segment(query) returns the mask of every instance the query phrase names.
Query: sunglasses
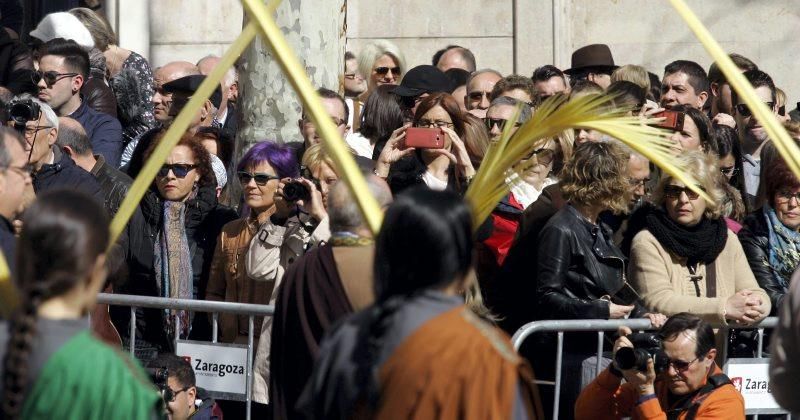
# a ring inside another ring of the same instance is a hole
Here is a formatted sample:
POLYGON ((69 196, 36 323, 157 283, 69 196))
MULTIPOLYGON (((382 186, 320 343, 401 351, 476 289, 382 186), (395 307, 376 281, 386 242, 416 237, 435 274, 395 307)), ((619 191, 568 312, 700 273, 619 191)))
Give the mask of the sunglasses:
POLYGON ((191 170, 195 169, 199 165, 193 164, 165 164, 158 171, 157 175, 161 177, 166 177, 170 171, 178 178, 184 178, 191 170))
POLYGON ((545 148, 541 148, 533 151, 524 159, 528 160, 536 156, 538 163, 545 166, 550 164, 554 160, 555 152, 551 149, 545 148))
POLYGON ((78 75, 78 73, 59 73, 55 71, 49 71, 43 72, 39 71, 35 71, 31 74, 31 78, 34 84, 38 84, 40 80, 44 79, 44 81, 48 88, 50 88, 56 83, 60 80, 69 77, 73 77, 78 75))
POLYGON ((390 71, 393 75, 398 76, 402 73, 399 67, 376 67, 373 71, 377 74, 381 76, 386 76, 390 71))
POLYGON ((669 360, 669 364, 676 370, 680 372, 686 371, 694 362, 699 360, 700 358, 699 356, 691 361, 688 362, 680 360, 671 359, 669 360))
POLYGON ((237 174, 239 180, 242 185, 246 185, 250 183, 250 180, 255 180, 255 182, 258 186, 262 186, 266 185, 269 181, 274 180, 279 180, 280 177, 275 176, 265 173, 252 173, 244 171, 238 171, 237 174))
MULTIPOLYGON (((742 103, 744 104, 737 104, 735 108, 736 108, 737 112, 738 113, 743 117, 748 117, 752 116, 752 110, 747 106, 749 105, 742 103)), ((774 109, 775 102, 765 102, 765 104, 770 110, 774 109)))
POLYGON ((482 100, 484 96, 491 102, 490 97, 491 93, 490 92, 478 91, 471 91, 468 96, 469 100, 474 101, 480 101, 482 100))
POLYGON ((676 199, 680 198, 681 194, 684 192, 689 200, 694 200, 698 198, 699 194, 693 191, 687 187, 681 187, 673 185, 666 185, 664 188, 664 195, 669 198, 676 199))
MULTIPOLYGON (((496 124, 500 130, 504 130, 506 124, 509 120, 505 119, 484 117, 484 122, 487 128, 490 132, 496 124)), ((515 122, 513 126, 517 127, 521 126, 521 122, 515 122)))
POLYGON ((778 115, 785 117, 786 115, 786 107, 785 105, 778 107, 778 115))

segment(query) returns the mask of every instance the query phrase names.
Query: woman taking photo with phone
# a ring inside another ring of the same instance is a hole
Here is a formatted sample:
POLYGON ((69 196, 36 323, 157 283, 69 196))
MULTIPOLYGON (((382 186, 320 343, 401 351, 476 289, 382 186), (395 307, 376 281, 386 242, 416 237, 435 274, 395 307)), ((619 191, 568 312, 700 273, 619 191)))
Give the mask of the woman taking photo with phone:
POLYGON ((66 190, 57 190, 40 196, 25 214, 25 226, 19 239, 16 278, 17 287, 20 292, 20 306, 9 322, 0 328, 0 357, 2 361, 2 418, 7 419, 43 419, 47 418, 92 419, 114 418, 137 419, 158 418, 160 396, 137 363, 93 337, 90 331, 87 316, 96 304, 97 295, 104 285, 108 269, 105 251, 109 240, 109 220, 104 209, 85 194, 66 190))
POLYGON ((434 190, 450 189, 461 193, 465 190, 475 173, 468 151, 462 139, 464 132, 464 119, 456 101, 449 93, 436 93, 424 98, 418 107, 413 122, 413 127, 430 130, 409 130, 410 125, 406 125, 394 131, 376 162, 375 174, 387 180, 394 195, 411 186, 423 184, 434 190), (437 135, 445 137, 440 147, 433 143, 433 136, 437 135), (406 143, 419 144, 419 147, 407 147, 406 143))

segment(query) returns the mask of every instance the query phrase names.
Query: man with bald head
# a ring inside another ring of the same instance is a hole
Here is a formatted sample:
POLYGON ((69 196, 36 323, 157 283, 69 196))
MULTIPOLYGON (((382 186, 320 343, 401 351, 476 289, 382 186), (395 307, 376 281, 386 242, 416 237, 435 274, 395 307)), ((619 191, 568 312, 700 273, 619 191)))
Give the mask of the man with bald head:
POLYGON ((170 125, 174 117, 171 111, 172 105, 172 94, 164 91, 163 85, 170 82, 186 76, 200 74, 199 68, 192 63, 185 61, 175 61, 158 68, 154 72, 153 94, 152 101, 154 108, 154 117, 159 125, 144 133, 137 139, 132 140, 126 147, 122 156, 122 170, 134 179, 144 163, 142 156, 156 134, 170 125))
POLYGON ((436 66, 443 72, 453 68, 461 68, 471 73, 476 70, 476 61, 473 53, 469 49, 455 45, 449 45, 433 64, 436 66))
POLYGON ((485 118, 487 110, 491 103, 490 96, 495 84, 502 79, 502 75, 498 71, 491 69, 483 69, 475 72, 471 74, 467 82, 467 90, 464 101, 468 112, 480 118, 485 118))
MULTIPOLYGON (((213 125, 221 129, 221 136, 223 141, 228 141, 233 144, 238 126, 238 118, 235 107, 238 96, 238 78, 236 70, 233 65, 226 72, 221 82, 221 86, 222 100, 214 120, 213 125)), ((202 75, 208 76, 220 61, 220 57, 209 55, 198 61, 197 66, 202 75)))
MULTIPOLYGON (((326 326, 331 325, 351 313, 364 309, 374 301, 372 264, 374 257, 373 236, 345 182, 337 182, 332 188, 328 197, 328 210, 331 232, 331 240, 301 256, 285 273, 276 300, 272 331, 273 340, 262 339, 259 344, 269 343, 270 388, 276 418, 297 418, 294 407, 311 373, 326 326)), ((365 176, 369 190, 383 210, 392 203, 392 196, 388 186, 383 179, 369 173, 365 176)))
POLYGON ((133 182, 131 178, 114 167, 108 164, 102 155, 94 154, 91 143, 85 131, 78 121, 68 117, 60 117, 56 143, 66 155, 73 159, 76 165, 92 175, 100 186, 104 206, 111 217, 115 215, 133 182))

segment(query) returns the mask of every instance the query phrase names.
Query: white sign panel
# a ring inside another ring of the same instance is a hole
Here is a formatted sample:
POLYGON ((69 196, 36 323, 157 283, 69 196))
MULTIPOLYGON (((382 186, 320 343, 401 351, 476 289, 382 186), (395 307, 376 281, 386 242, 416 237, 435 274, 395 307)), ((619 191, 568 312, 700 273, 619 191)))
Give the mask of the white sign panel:
POLYGON ((195 373, 197 386, 216 393, 237 394, 246 395, 247 371, 247 346, 216 343, 185 341, 177 341, 176 354, 189 362, 195 373))
POLYGON ((764 413, 771 412, 782 412, 782 410, 773 397, 771 391, 769 373, 769 358, 754 359, 735 358, 729 359, 725 366, 725 372, 739 392, 743 395, 745 403, 745 408, 748 413, 753 413, 760 412, 764 413))

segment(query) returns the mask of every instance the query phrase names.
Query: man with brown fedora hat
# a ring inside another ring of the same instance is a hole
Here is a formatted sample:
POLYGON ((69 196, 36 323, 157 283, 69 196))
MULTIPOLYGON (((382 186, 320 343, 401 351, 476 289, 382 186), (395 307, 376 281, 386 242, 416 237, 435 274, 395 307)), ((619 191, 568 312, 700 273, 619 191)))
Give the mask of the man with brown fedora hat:
POLYGON ((605 89, 610 85, 611 81, 610 75, 618 66, 614 64, 614 59, 608 46, 604 44, 592 44, 580 48, 574 51, 571 58, 571 68, 563 71, 570 76, 570 86, 579 80, 585 79, 596 83, 605 89))

